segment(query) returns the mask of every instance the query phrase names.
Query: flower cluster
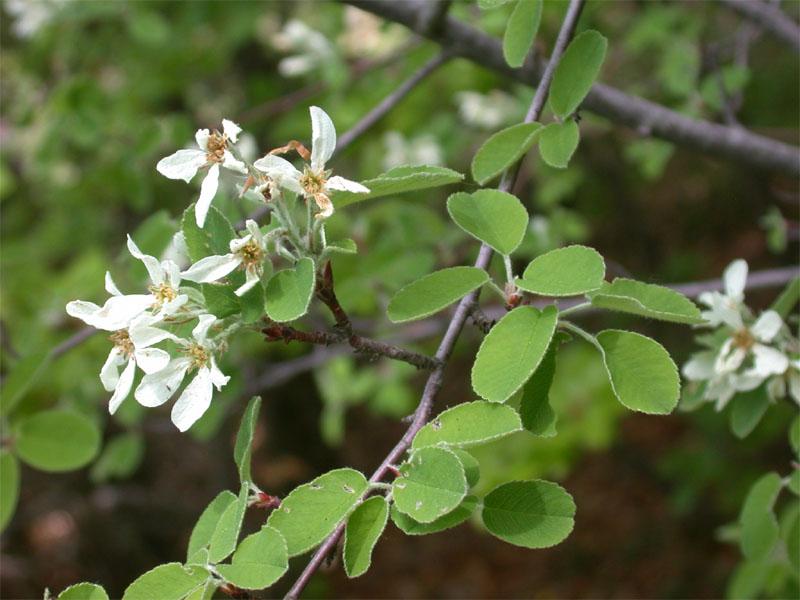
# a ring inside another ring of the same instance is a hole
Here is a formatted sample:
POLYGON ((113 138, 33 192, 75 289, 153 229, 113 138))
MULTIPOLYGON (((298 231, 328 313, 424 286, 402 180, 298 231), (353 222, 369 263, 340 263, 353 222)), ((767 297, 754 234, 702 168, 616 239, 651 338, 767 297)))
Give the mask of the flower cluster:
POLYGON ((250 192, 267 203, 278 226, 264 232, 254 220, 247 219, 244 232, 230 240, 228 254, 206 255, 182 270, 187 239, 178 231, 163 261, 142 252, 130 235, 127 242, 129 253, 143 264, 151 280, 144 293, 123 294, 107 271, 104 286, 110 296, 102 306, 78 299, 67 304, 67 313, 98 329, 108 331, 113 346, 99 374, 104 388, 112 394, 108 410, 113 414, 134 388, 137 368, 143 372, 133 397, 145 407, 161 406, 176 394, 189 373, 194 378, 182 389, 172 409, 172 420, 181 432, 190 428, 209 408, 214 388, 219 391, 229 380, 216 365, 220 355, 228 346, 227 338, 242 325, 233 317, 218 319, 207 306, 205 297, 196 284, 228 284, 234 271, 244 271, 244 282, 238 279, 234 294, 240 298, 262 283, 266 263, 275 255, 295 261, 325 250, 323 220, 332 214, 331 190, 365 193, 370 190, 355 182, 333 175, 325 168, 336 147, 336 129, 327 114, 317 107, 311 107, 312 149, 310 153, 298 142, 291 142, 249 165, 236 148, 242 129, 230 120, 222 120, 222 131, 199 129, 195 136, 198 148, 179 150, 158 162, 156 169, 168 178, 189 181, 200 171, 206 171, 194 209, 196 226, 203 229, 218 188, 222 168, 244 178, 239 185, 242 193, 250 192), (304 198, 310 207, 307 236, 289 235, 297 230, 285 193, 304 198), (287 160, 274 155, 295 149, 301 157, 311 161, 300 171, 287 160), (320 235, 320 248, 311 242, 315 232, 320 235), (311 217, 314 206, 317 211, 313 224, 311 217))
POLYGON ((756 318, 744 302, 744 293, 749 265, 743 260, 736 260, 728 266, 724 273, 724 292, 706 292, 698 299, 709 308, 701 314, 715 331, 708 335, 699 336, 698 341, 708 349, 695 353, 682 369, 686 379, 703 385, 703 400, 715 402, 717 410, 722 410, 736 393, 753 390, 764 384, 772 401, 789 395, 800 405, 800 341, 792 335, 779 314, 773 310, 764 311, 756 318))

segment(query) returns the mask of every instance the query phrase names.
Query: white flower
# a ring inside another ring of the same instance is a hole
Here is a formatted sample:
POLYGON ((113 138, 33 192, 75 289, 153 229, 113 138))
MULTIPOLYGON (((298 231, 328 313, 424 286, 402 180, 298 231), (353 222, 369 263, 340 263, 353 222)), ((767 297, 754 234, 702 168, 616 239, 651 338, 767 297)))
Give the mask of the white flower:
POLYGON ((312 147, 310 155, 310 165, 306 165, 302 173, 288 161, 275 155, 268 155, 254 162, 255 167, 290 191, 305 195, 307 199, 313 198, 320 210, 317 218, 328 218, 333 212, 334 208, 328 194, 332 190, 347 191, 357 193, 369 193, 369 189, 359 183, 337 176, 330 177, 330 172, 325 170, 326 164, 334 152, 336 145, 336 130, 330 117, 319 107, 311 106, 310 111, 312 126, 312 147))
POLYGON ((464 122, 471 126, 489 130, 497 129, 503 125, 512 123, 518 119, 519 109, 519 103, 514 97, 500 90, 493 90, 486 94, 473 91, 464 91, 456 94, 456 101, 458 105, 459 115, 464 122))
POLYGON ((277 66, 280 74, 286 77, 300 76, 322 68, 336 59, 334 48, 328 40, 322 33, 311 28, 302 21, 292 19, 287 22, 282 31, 272 37, 273 45, 279 50, 286 52, 297 52, 297 54, 282 59, 277 66))
POLYGON ((222 119, 223 133, 201 129, 196 132, 195 137, 199 149, 182 149, 159 161, 156 168, 162 174, 171 179, 182 179, 188 183, 202 167, 210 167, 202 183, 200 196, 195 205, 196 222, 199 227, 203 227, 211 203, 218 189, 220 166, 242 174, 248 173, 245 164, 235 158, 228 148, 228 142, 235 143, 242 128, 230 120, 222 119))
POLYGON ((246 275, 246 282, 235 291, 236 295, 241 296, 254 287, 259 281, 263 272, 263 264, 266 251, 266 239, 254 220, 246 220, 246 228, 249 233, 241 238, 237 237, 230 241, 230 253, 223 255, 215 255, 202 258, 185 271, 180 274, 185 279, 199 283, 207 283, 217 281, 240 267, 244 268, 246 275))
POLYGON ((723 323, 735 329, 739 329, 743 326, 741 313, 743 308, 744 292, 748 271, 748 265, 744 260, 739 259, 732 262, 724 271, 723 278, 725 294, 717 292, 704 292, 699 297, 700 302, 705 304, 711 309, 701 313, 711 327, 715 327, 723 323))
POLYGON ((209 328, 217 321, 215 316, 208 314, 200 315, 197 326, 192 331, 193 340, 176 339, 177 343, 182 346, 184 356, 172 359, 165 367, 158 371, 144 376, 134 395, 138 402, 144 406, 155 407, 164 404, 177 391, 189 369, 196 369, 197 373, 191 382, 185 388, 172 408, 171 419, 180 431, 186 431, 203 415, 210 405, 214 386, 219 391, 230 379, 218 369, 214 356, 214 345, 207 339, 209 328))
POLYGON ((157 373, 169 363, 170 357, 166 351, 151 346, 173 336, 168 332, 152 326, 156 318, 142 314, 132 322, 129 328, 116 331, 109 338, 114 344, 100 372, 100 378, 105 390, 113 393, 109 403, 109 413, 114 414, 124 399, 130 394, 137 365, 146 374, 157 373), (124 364, 126 365, 120 376, 119 368, 124 364))
POLYGON ((429 134, 424 134, 411 139, 406 138, 398 131, 389 131, 384 134, 383 140, 384 144, 384 151, 383 166, 385 170, 404 165, 438 165, 443 163, 442 150, 435 138, 429 134))
POLYGON ((715 362, 715 370, 720 373, 737 371, 750 353, 754 358, 753 366, 742 373, 742 376, 747 377, 753 380, 758 378, 762 381, 771 375, 776 375, 784 373, 789 365, 789 360, 782 352, 771 346, 767 345, 774 340, 783 325, 783 321, 777 312, 770 310, 764 312, 750 328, 742 326, 734 331, 733 335, 724 342, 715 362))

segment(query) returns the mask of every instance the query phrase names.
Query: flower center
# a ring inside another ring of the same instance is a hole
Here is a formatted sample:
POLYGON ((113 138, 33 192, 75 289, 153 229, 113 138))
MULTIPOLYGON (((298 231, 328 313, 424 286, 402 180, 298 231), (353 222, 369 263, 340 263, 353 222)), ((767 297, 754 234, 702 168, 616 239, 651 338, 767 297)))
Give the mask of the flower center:
POLYGON ((168 283, 161 283, 161 284, 149 286, 148 290, 155 296, 156 300, 153 306, 160 307, 165 303, 174 300, 177 296, 177 292, 168 283))
POLYGON ((300 185, 308 196, 316 196, 324 192, 325 186, 327 182, 327 173, 323 171, 314 172, 308 166, 306 166, 303 174, 300 179, 300 185))
POLYGON ((210 355, 207 349, 200 345, 195 343, 188 347, 185 352, 192 362, 190 368, 194 369, 198 369, 207 365, 210 359, 210 355))
POLYGON ((120 351, 124 356, 128 357, 132 355, 134 351, 134 346, 127 330, 122 329, 114 332, 108 338, 120 351))
POLYGON ((210 162, 222 163, 224 159, 224 153, 227 148, 227 136, 216 130, 214 130, 209 137, 207 143, 207 160, 210 162))
POLYGON ((254 240, 249 240, 243 247, 238 250, 237 254, 241 257, 243 266, 247 269, 258 266, 262 263, 264 252, 260 245, 254 240))
POLYGON ((756 343, 754 338, 748 329, 744 328, 734 333, 733 338, 733 345, 737 347, 742 349, 747 350, 752 347, 756 343))

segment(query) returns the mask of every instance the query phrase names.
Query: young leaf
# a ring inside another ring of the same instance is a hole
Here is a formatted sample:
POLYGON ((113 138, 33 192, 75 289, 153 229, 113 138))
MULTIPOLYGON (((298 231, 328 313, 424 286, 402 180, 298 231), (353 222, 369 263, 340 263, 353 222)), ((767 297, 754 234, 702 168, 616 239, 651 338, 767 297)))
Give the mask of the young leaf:
POLYGON ((789 442, 795 453, 800 458, 800 416, 796 416, 793 420, 790 426, 789 431, 789 442))
POLYGON ((634 314, 645 317, 666 321, 688 324, 700 324, 704 322, 699 310, 693 302, 678 292, 665 287, 623 278, 617 278, 611 283, 606 282, 597 290, 588 294, 593 305, 601 308, 634 314))
POLYGON ((355 509, 348 519, 345 532, 343 555, 344 569, 349 578, 358 577, 366 572, 370 566, 373 549, 383 532, 388 519, 389 508, 384 496, 374 496, 365 501, 355 509))
POLYGON ((38 412, 22 420, 17 426, 15 450, 19 458, 31 466, 44 471, 55 472, 74 470, 82 467, 92 461, 100 450, 100 433, 94 421, 80 413, 59 409, 38 412))
POLYGON ((174 562, 157 566, 139 577, 127 587, 123 594, 122 600, 182 600, 194 590, 204 585, 209 577, 208 572, 202 567, 185 567, 179 563, 174 562))
POLYGON ((480 190, 470 194, 462 192, 451 195, 447 202, 447 209, 454 222, 467 233, 490 246, 500 254, 509 255, 518 247, 524 236, 528 223, 528 212, 517 197, 498 190, 480 190))
POLYGON ((362 182, 370 191, 369 193, 358 193, 338 191, 332 193, 331 198, 337 209, 353 203, 385 196, 394 195, 457 183, 463 180, 464 175, 453 170, 439 166, 422 165, 418 166, 398 166, 373 179, 362 182))
POLYGON ((117 435, 106 444, 100 456, 91 468, 90 477, 93 482, 103 482, 113 479, 124 479, 133 474, 140 464, 144 453, 144 441, 141 435, 135 432, 130 432, 117 435))
POLYGON ((443 412, 419 430, 412 443, 412 450, 441 444, 449 446, 466 447, 480 444, 509 435, 522 429, 521 419, 514 409, 506 405, 481 401, 476 401, 457 405, 443 412))
POLYGON ((44 374, 52 359, 49 351, 33 353, 19 360, 4 378, 0 393, 0 415, 8 415, 16 406, 36 381, 44 374))
POLYGON ((265 293, 266 313, 273 321, 280 322, 292 321, 302 316, 307 312, 310 301, 314 291, 315 277, 315 269, 313 260, 309 258, 303 258, 292 268, 279 271, 272 276, 267 284, 265 293))
POLYGON ((739 519, 741 529, 740 540, 742 551, 746 558, 753 560, 765 559, 777 542, 779 534, 779 525, 772 510, 782 486, 781 478, 777 473, 771 472, 761 477, 751 488, 744 502, 739 519))
POLYGON ((519 160, 535 142, 541 127, 540 123, 521 123, 502 130, 492 135, 478 150, 473 159, 471 167, 473 179, 481 185, 485 185, 519 160))
POLYGON ((231 564, 223 564, 217 565, 218 572, 227 581, 240 588, 248 590, 254 590, 266 588, 275 583, 288 569, 288 558, 286 542, 278 531, 271 527, 264 525, 259 531, 244 538, 237 548, 232 557, 231 564))
POLYGON ((482 269, 466 266, 460 266, 443 269, 425 276, 401 288, 390 300, 387 310, 388 317, 393 322, 397 323, 420 319, 438 312, 484 284, 490 279, 488 273, 482 269))
POLYGON ((467 492, 467 484, 464 468, 460 460, 452 451, 438 447, 427 447, 415 451, 407 462, 400 469, 402 475, 395 480, 391 488, 397 509, 421 523, 430 523, 452 511, 461 503, 467 492))
POLYGON ((311 482, 298 487, 282 500, 280 508, 273 511, 266 523, 278 530, 286 540, 289 557, 299 555, 314 547, 327 537, 358 503, 368 487, 368 483, 363 474, 352 469, 345 468, 331 471, 318 477, 311 482))
POLYGON ((593 83, 597 77, 605 57, 607 46, 607 39, 595 30, 588 30, 575 37, 568 47, 555 70, 549 96, 551 108, 562 121, 568 118, 578 107, 589 92, 593 83))
POLYGON ((569 120, 562 123, 551 123, 542 129, 539 138, 539 151, 543 160, 552 167, 561 169, 566 168, 579 143, 580 135, 577 123, 573 120, 569 120))
POLYGON ((228 219, 215 207, 211 205, 203 229, 197 226, 195 218, 195 208, 193 203, 184 212, 182 220, 182 228, 191 260, 195 262, 206 256, 215 255, 223 255, 230 252, 230 240, 234 238, 236 234, 228 219))
POLYGON ((187 550, 187 558, 190 558, 200 550, 208 546, 217 527, 221 518, 229 507, 236 504, 237 496, 228 490, 219 493, 204 510, 200 516, 191 533, 187 550))
POLYGON ((556 435, 555 425, 557 418, 549 403, 549 393, 555 371, 557 349, 560 342, 554 337, 544 357, 535 372, 524 386, 520 407, 520 415, 523 427, 535 435, 545 437, 551 437, 556 435))
POLYGON ((765 561, 744 561, 738 565, 730 579, 726 595, 727 600, 749 600, 762 597, 761 593, 765 586, 766 582, 772 571, 773 566, 765 561))
POLYGON ((616 330, 604 330, 597 335, 597 340, 603 349, 603 358, 613 391, 620 402, 629 409, 650 414, 669 414, 676 407, 680 394, 680 381, 677 368, 665 349, 655 341, 638 333, 616 330))
POLYGON ((520 389, 535 371, 545 354, 556 327, 558 312, 555 307, 549 306, 542 311, 529 306, 520 306, 506 314, 490 331, 484 339, 481 345, 471 372, 472 386, 476 393, 484 399, 494 402, 504 402, 520 389))
POLYGON ((432 534, 452 528, 466 521, 473 513, 479 502, 476 496, 470 495, 465 497, 459 506, 449 513, 429 523, 420 523, 398 510, 396 506, 392 506, 391 513, 392 520, 399 529, 408 535, 423 535, 432 534))
POLYGON ((109 600, 109 596, 102 586, 92 583, 86 582, 82 582, 68 587, 59 594, 57 600, 109 600))
POLYGON ((329 242, 326 247, 326 251, 330 253, 347 254, 357 254, 357 244, 353 239, 349 238, 342 239, 329 242))
POLYGON ((2 532, 14 514, 19 495, 19 483, 20 479, 19 464, 17 458, 7 450, 0 450, 0 532, 2 532))
POLYGON ((464 469, 468 488, 474 487, 478 482, 480 478, 480 466, 478 461, 468 451, 450 447, 450 449, 460 460, 464 469))
POLYGON ((239 298, 234 294, 234 289, 231 285, 212 283, 205 283, 200 286, 209 313, 213 314, 220 319, 239 313, 241 309, 239 298))
POLYGON ((255 431, 261 400, 260 396, 254 396, 250 400, 244 412, 237 435, 234 451, 234 459, 237 464, 240 480, 243 484, 246 481, 251 481, 251 464, 252 442, 255 431))
POLYGON ((546 548, 557 544, 564 540, 572 530, 574 525, 575 505, 570 495, 560 485, 542 480, 509 482, 496 488, 485 497, 482 513, 482 519, 490 533, 509 543, 526 548, 546 548))
POLYGON ((491 10, 503 5, 511 1, 512 0, 478 0, 478 5, 481 10, 491 10))
POLYGON ((509 66, 516 68, 521 67, 533 44, 540 24, 542 7, 542 0, 518 0, 516 5, 507 23, 503 40, 503 51, 504 57, 509 66))
POLYGON ((770 309, 776 311, 784 320, 790 315, 792 310, 800 300, 800 277, 795 277, 786 287, 776 299, 770 307, 770 309))
POLYGON ((601 255, 592 248, 579 245, 573 245, 550 251, 537 257, 528 264, 521 279, 516 279, 516 284, 523 290, 541 295, 558 297, 578 295, 602 286, 605 273, 605 264, 601 255))
POLYGON ((209 561, 216 564, 228 557, 236 547, 246 509, 249 492, 249 483, 242 483, 239 494, 236 501, 229 504, 222 513, 213 532, 209 541, 209 561))
POLYGON ((770 405, 770 400, 765 383, 755 389, 750 391, 737 393, 732 402, 732 409, 730 415, 730 426, 733 433, 740 439, 747 437, 756 427, 770 405))
POLYGON ((264 315, 265 305, 265 292, 264 287, 260 281, 242 296, 238 298, 241 309, 242 317, 242 322, 246 324, 254 323, 261 320, 264 315))

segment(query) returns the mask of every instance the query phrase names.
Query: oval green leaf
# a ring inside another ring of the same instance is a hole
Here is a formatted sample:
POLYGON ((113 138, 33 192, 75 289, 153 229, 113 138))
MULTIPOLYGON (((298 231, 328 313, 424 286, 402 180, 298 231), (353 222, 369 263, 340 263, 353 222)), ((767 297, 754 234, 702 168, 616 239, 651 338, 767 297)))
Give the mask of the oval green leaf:
POLYGON ((623 278, 617 278, 611 283, 606 282, 597 290, 589 294, 592 304, 600 308, 639 315, 644 317, 685 324, 700 324, 704 322, 699 310, 693 302, 678 292, 665 287, 623 278))
POLYGON ((605 273, 605 264, 601 255, 592 248, 579 245, 573 245, 553 250, 539 256, 529 263, 524 272, 522 278, 516 280, 516 284, 523 290, 541 295, 557 297, 577 295, 601 287, 605 273))
POLYGON ((373 550, 384 530, 388 519, 389 507, 383 496, 375 496, 368 499, 356 508, 348 519, 345 531, 343 558, 345 572, 349 578, 359 577, 369 569, 373 550))
POLYGON ((520 415, 523 427, 535 435, 545 437, 551 437, 556 435, 556 426, 557 417, 549 402, 549 394, 555 372, 556 362, 556 353, 559 342, 555 336, 540 364, 532 376, 525 385, 520 403, 520 415))
POLYGON ((252 442, 254 437, 258 414, 260 407, 261 400, 260 396, 254 396, 249 402, 244 412, 237 435, 234 450, 234 459, 238 469, 240 480, 242 483, 251 481, 251 464, 252 442))
POLYGON ((766 384, 761 384, 757 389, 737 393, 732 400, 732 409, 730 413, 730 427, 735 436, 742 439, 748 436, 755 428, 761 420, 771 403, 766 384))
POLYGON ((493 402, 504 402, 523 386, 537 368, 547 350, 556 327, 558 312, 555 307, 549 306, 542 311, 529 306, 520 306, 506 314, 490 331, 484 339, 481 345, 471 372, 472 387, 480 397, 493 402))
POLYGON ((462 192, 451 195, 447 202, 447 209, 454 222, 467 233, 488 245, 501 254, 509 255, 518 247, 524 236, 528 223, 528 212, 517 197, 498 190, 480 190, 471 194, 462 192))
POLYGON ((521 67, 533 44, 540 24, 542 7, 542 0, 518 0, 516 5, 507 23, 503 40, 503 55, 509 66, 516 68, 521 67))
POLYGON ((57 409, 39 412, 26 418, 19 423, 16 435, 16 452, 19 458, 31 466, 44 471, 57 472, 73 470, 83 467, 96 457, 100 448, 100 432, 93 420, 79 413, 66 410, 57 409))
POLYGON ((175 562, 158 566, 142 575, 129 585, 123 593, 123 600, 181 600, 198 588, 204 585, 209 578, 208 572, 204 568, 198 567, 185 567, 179 563, 175 562))
POLYGON ((457 405, 441 413, 417 433, 412 443, 412 449, 416 449, 440 444, 458 447, 467 447, 484 443, 506 436, 521 430, 522 426, 519 414, 512 408, 502 404, 477 401, 457 405))
POLYGON ((450 447, 451 451, 459 458, 464 468, 468 488, 474 487, 478 482, 480 478, 480 464, 474 456, 465 450, 450 447))
POLYGON ((740 542, 743 554, 750 560, 758 560, 766 558, 771 552, 778 540, 779 534, 779 526, 773 511, 774 505, 783 484, 778 473, 770 472, 760 478, 750 489, 741 510, 739 521, 741 529, 740 542))
POLYGON ((229 582, 240 588, 248 590, 254 590, 267 588, 277 581, 288 570, 288 557, 286 541, 278 531, 271 527, 265 525, 259 531, 244 538, 237 548, 232 557, 231 564, 221 564, 216 567, 220 575, 229 582))
POLYGON ((0 532, 2 532, 14 514, 19 495, 19 484, 20 480, 19 465, 17 458, 7 450, 0 450, 0 532))
POLYGON ((187 550, 187 558, 190 558, 203 548, 209 544, 222 516, 229 507, 235 504, 237 499, 236 495, 229 491, 225 490, 217 495, 202 512, 191 533, 187 550))
POLYGON ((139 466, 144 455, 145 445, 141 434, 134 432, 130 432, 117 435, 106 443, 100 456, 91 468, 90 477, 93 482, 103 482, 113 479, 124 479, 130 477, 139 466))
POLYGON ((563 123, 552 123, 542 129, 539 139, 539 151, 543 160, 552 167, 562 169, 567 167, 571 158, 578 146, 580 139, 580 135, 577 123, 571 119, 563 123))
POLYGON ((278 530, 286 540, 289 556, 299 555, 314 547, 327 537, 336 527, 357 505, 369 486, 363 474, 352 469, 345 468, 331 471, 322 475, 311 482, 297 487, 281 502, 281 506, 270 515, 267 524, 278 530))
POLYGON ((216 563, 222 561, 230 555, 236 547, 246 509, 249 492, 249 483, 243 483, 240 488, 239 494, 236 500, 227 505, 219 518, 209 541, 209 562, 216 563))
POLYGON ((466 521, 474 512, 479 503, 478 497, 471 495, 465 497, 456 509, 430 523, 420 523, 398 510, 396 506, 392 506, 391 513, 392 520, 399 529, 408 535, 423 535, 432 534, 452 528, 466 521))
POLYGON ((367 193, 357 193, 342 191, 336 191, 331 194, 331 199, 337 209, 359 201, 448 185, 460 182, 464 179, 464 175, 453 170, 441 166, 423 165, 416 165, 412 166, 398 166, 375 178, 361 182, 371 191, 367 193))
POLYGON ((596 31, 588 30, 577 36, 570 44, 561 59, 555 71, 549 94, 550 105, 554 112, 563 120, 570 116, 578 107, 590 91, 591 87, 598 75, 606 54, 607 44, 606 38, 596 31))
POLYGON ((540 123, 521 123, 502 130, 492 135, 478 150, 473 159, 471 167, 473 179, 481 185, 485 184, 501 174, 505 170, 520 159, 534 143, 541 127, 540 123))
POLYGON ((229 248, 230 240, 237 236, 229 220, 214 206, 210 206, 203 228, 199 228, 196 223, 195 210, 195 205, 191 204, 184 212, 181 225, 190 258, 195 262, 206 256, 227 254, 230 250, 229 248))
POLYGON ((265 309, 267 314, 273 321, 280 322, 292 321, 302 316, 307 312, 310 301, 314 291, 315 277, 315 269, 313 260, 309 258, 302 258, 293 268, 281 270, 274 274, 267 284, 265 292, 265 309))
POLYGON ((680 381, 677 368, 666 350, 655 341, 645 336, 632 332, 616 330, 604 330, 597 335, 597 340, 602 348, 604 361, 614 393, 620 402, 629 409, 650 414, 670 414, 677 404, 680 394, 680 381))
POLYGON ((467 492, 467 484, 464 468, 460 460, 452 451, 438 447, 427 447, 414 452, 409 460, 400 467, 401 475, 393 482, 392 491, 397 509, 421 523, 430 523, 452 511, 462 502, 467 492))
POLYGON ((86 582, 83 582, 70 586, 61 592, 58 596, 58 600, 109 600, 109 597, 104 588, 97 584, 86 582))
POLYGON ((541 480, 508 482, 496 488, 485 497, 482 513, 482 519, 490 533, 509 543, 526 548, 546 548, 559 543, 567 537, 574 527, 574 517, 576 508, 572 498, 562 487, 554 483, 541 480))
POLYGON ((482 269, 466 266, 460 266, 443 269, 425 276, 401 288, 390 300, 387 310, 388 317, 393 322, 397 323, 420 319, 436 313, 488 282, 489 276, 487 272, 482 269))

